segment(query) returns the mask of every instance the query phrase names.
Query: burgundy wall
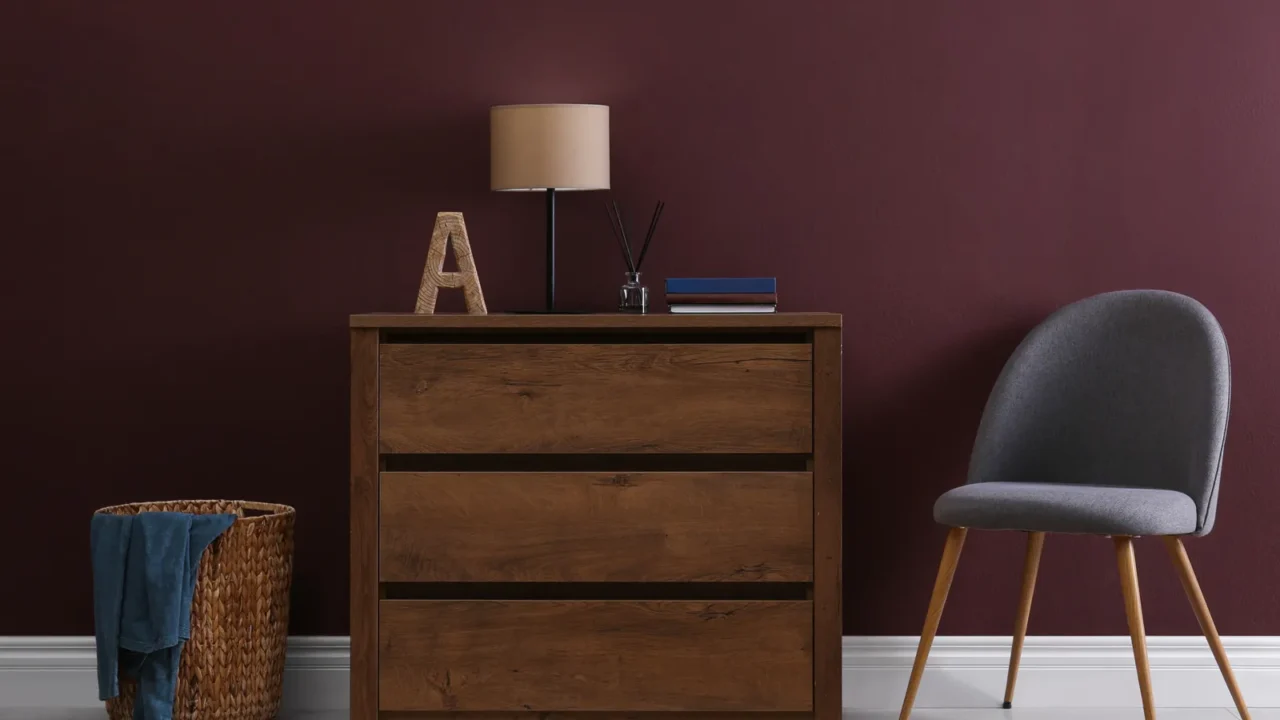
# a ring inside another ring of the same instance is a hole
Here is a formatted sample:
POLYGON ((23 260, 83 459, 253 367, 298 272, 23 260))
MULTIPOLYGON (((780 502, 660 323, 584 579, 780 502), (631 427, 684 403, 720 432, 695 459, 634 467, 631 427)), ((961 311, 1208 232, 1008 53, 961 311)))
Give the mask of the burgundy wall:
MULTIPOLYGON (((346 633, 347 313, 410 309, 436 210, 465 211, 490 309, 534 307, 541 297, 541 198, 487 191, 487 106, 515 102, 601 102, 613 106, 614 187, 633 208, 662 197, 670 204, 651 259, 651 286, 673 275, 777 275, 786 309, 845 313, 846 627, 848 634, 917 634, 944 535, 929 517, 934 496, 960 482, 986 391, 1020 335, 1055 306, 1117 287, 1162 287, 1196 295, 1220 316, 1234 350, 1236 393, 1218 532, 1191 547, 1223 634, 1280 634, 1280 534, 1276 530, 1280 428, 1280 242, 1280 2, 1153 0, 1127 2, 563 1, 107 3, 47 1, 0 5, 0 180, 3 184, 3 397, 0 634, 90 633, 87 515, 98 505, 141 499, 218 496, 286 501, 299 507, 294 633, 346 633)), ((1102 539, 1050 539, 1032 633, 1121 634, 1126 630, 1111 550, 1102 539)), ((977 534, 964 557, 943 632, 1008 634, 1023 546, 1016 536, 977 534)), ((596 194, 575 195, 561 202, 561 296, 574 308, 608 308, 622 271, 596 194)), ((1150 540, 1139 547, 1150 633, 1195 633, 1196 627, 1162 551, 1150 540)))

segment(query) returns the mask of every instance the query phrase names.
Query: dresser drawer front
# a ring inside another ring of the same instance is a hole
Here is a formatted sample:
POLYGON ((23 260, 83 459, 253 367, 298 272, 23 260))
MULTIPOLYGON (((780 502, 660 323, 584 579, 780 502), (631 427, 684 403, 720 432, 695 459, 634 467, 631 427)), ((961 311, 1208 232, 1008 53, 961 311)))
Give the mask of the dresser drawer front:
POLYGON ((798 601, 695 602, 689 601, 447 601, 383 600, 379 628, 379 707, 391 711, 667 711, 799 711, 812 709, 812 602, 798 601))
POLYGON ((812 346, 795 343, 726 344, 456 344, 384 344, 379 351, 380 450, 390 453, 809 453, 812 448, 812 346))
POLYGON ((383 582, 493 582, 812 581, 813 569, 812 478, 805 472, 703 473, 382 473, 380 497, 380 575, 383 582))

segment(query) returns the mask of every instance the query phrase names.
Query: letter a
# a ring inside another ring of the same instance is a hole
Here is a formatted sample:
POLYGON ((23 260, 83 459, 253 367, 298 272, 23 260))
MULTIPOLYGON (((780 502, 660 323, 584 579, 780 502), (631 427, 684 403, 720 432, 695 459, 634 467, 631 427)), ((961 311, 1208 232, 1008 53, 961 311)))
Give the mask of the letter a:
POLYGON ((488 314, 482 292, 462 214, 458 212, 439 212, 437 217, 432 236, 414 313, 423 314, 434 313, 439 288, 463 288, 466 307, 469 314, 488 314), (458 272, 442 272, 447 248, 451 242, 459 270, 458 272))

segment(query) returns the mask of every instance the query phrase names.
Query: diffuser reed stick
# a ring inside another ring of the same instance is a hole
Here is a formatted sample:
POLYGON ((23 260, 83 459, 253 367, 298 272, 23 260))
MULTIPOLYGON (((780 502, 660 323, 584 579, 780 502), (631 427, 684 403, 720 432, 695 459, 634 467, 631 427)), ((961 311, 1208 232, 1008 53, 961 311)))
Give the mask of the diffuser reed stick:
POLYGON ((665 207, 665 202, 659 200, 655 208, 647 234, 638 259, 636 263, 637 272, 644 260, 654 235, 663 210, 665 207))
POLYGON ((642 266, 665 208, 665 201, 659 201, 656 205, 642 245, 638 257, 634 253, 626 229, 626 225, 619 203, 615 199, 612 204, 606 203, 606 211, 609 215, 610 226, 623 254, 623 259, 630 273, 638 273, 642 266))
POLYGON ((615 201, 614 208, 611 212, 608 203, 604 204, 609 218, 611 230, 622 251, 623 259, 627 266, 629 272, 636 272, 635 268, 631 260, 631 256, 630 251, 626 244, 625 235, 620 229, 620 222, 617 213, 617 206, 615 201))

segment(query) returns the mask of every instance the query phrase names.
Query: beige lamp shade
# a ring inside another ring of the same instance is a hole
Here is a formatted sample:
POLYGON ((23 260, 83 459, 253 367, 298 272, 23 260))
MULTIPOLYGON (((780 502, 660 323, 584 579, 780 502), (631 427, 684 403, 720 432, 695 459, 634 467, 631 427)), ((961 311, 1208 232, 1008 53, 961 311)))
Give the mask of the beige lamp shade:
POLYGON ((610 188, 609 106, 600 105, 567 104, 498 105, 490 110, 491 138, 491 190, 597 190, 610 188))

